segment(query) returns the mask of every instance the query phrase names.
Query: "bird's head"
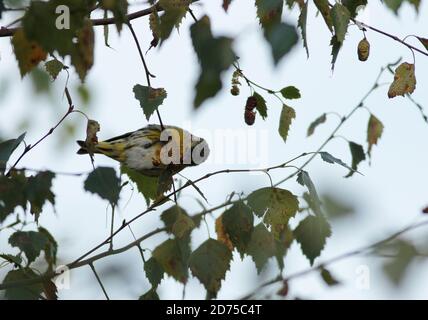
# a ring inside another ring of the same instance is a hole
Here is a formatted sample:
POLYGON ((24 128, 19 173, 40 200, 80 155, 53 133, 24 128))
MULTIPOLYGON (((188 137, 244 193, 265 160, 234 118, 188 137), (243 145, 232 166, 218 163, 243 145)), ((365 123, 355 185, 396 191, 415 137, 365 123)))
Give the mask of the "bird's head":
POLYGON ((161 141, 165 142, 161 150, 160 155, 161 161, 163 164, 181 166, 185 167, 198 165, 205 161, 208 157, 210 152, 208 144, 204 139, 194 135, 183 129, 171 126, 166 126, 164 130, 161 132, 160 139, 161 141))

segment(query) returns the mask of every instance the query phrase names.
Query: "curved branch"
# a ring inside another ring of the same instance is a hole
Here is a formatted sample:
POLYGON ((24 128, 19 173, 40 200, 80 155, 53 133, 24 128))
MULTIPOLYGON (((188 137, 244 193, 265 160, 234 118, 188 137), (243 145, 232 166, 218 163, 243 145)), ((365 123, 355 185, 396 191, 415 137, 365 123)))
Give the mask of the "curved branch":
MULTIPOLYGON (((165 10, 158 4, 156 4, 152 6, 151 7, 134 12, 127 15, 126 16, 127 21, 129 21, 143 17, 151 14, 155 8, 158 12, 165 10)), ((107 18, 91 19, 92 24, 95 26, 100 26, 111 25, 116 23, 114 17, 110 17, 112 18, 107 18)), ((11 28, 1 27, 0 30, 0 37, 10 37, 20 28, 11 28)), ((192 0, 192 3, 199 1, 200 0, 192 0)))
POLYGON ((326 266, 345 259, 358 255, 363 254, 370 250, 387 243, 397 238, 401 235, 405 233, 424 226, 428 226, 428 220, 426 220, 416 224, 412 224, 400 230, 385 238, 375 242, 371 244, 345 253, 323 262, 318 263, 317 265, 292 274, 286 277, 282 277, 280 276, 265 282, 258 286, 256 290, 242 298, 242 300, 247 300, 254 296, 254 293, 258 291, 263 288, 282 281, 286 282, 291 280, 319 270, 326 266))
MULTIPOLYGON (((70 270, 77 268, 88 265, 91 266, 96 261, 105 257, 115 255, 127 251, 135 246, 139 246, 141 242, 147 239, 156 234, 166 231, 166 228, 159 228, 146 234, 125 246, 121 248, 113 250, 109 250, 82 261, 77 262, 73 262, 65 266, 70 270)), ((5 290, 11 288, 15 288, 25 286, 50 280, 54 277, 61 274, 53 271, 47 273, 40 276, 29 279, 19 280, 0 284, 0 290, 5 290)))

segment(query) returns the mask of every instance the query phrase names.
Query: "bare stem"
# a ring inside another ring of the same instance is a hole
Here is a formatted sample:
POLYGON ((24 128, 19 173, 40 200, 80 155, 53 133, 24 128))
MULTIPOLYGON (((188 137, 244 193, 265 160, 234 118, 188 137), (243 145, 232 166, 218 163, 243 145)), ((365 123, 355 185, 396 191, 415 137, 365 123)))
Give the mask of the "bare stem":
POLYGON ((22 153, 15 162, 9 169, 8 174, 7 172, 6 176, 9 176, 11 172, 28 152, 30 151, 49 136, 55 131, 58 126, 60 126, 63 121, 73 112, 74 108, 70 93, 69 92, 67 87, 66 86, 65 91, 65 92, 69 106, 67 111, 57 123, 56 125, 49 129, 47 133, 41 137, 38 141, 31 145, 31 144, 27 145, 22 153))
POLYGON ((89 265, 93 272, 97 280, 97 281, 99 284, 107 300, 111 300, 110 299, 104 286, 99 276, 94 267, 93 263, 90 263, 89 265))

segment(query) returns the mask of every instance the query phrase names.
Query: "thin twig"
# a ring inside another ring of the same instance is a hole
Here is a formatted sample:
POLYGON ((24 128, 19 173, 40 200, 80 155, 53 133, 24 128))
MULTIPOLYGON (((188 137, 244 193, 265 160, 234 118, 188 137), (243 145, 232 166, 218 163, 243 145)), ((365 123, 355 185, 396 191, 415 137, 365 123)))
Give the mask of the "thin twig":
MULTIPOLYGON (((146 63, 138 38, 130 22, 126 22, 130 30, 137 47, 139 54, 140 57, 142 61, 146 76, 147 84, 149 88, 149 90, 152 86, 151 85, 150 77, 156 77, 152 74, 151 74, 146 63)), ((164 130, 164 126, 158 108, 156 108, 156 111, 160 125, 161 125, 161 129, 164 130)))
POLYGON ((49 129, 49 131, 44 135, 36 142, 33 144, 26 145, 24 150, 22 153, 11 167, 10 167, 6 176, 9 176, 11 172, 17 165, 22 159, 25 155, 40 143, 53 133, 58 126, 60 126, 63 121, 73 112, 74 108, 70 94, 67 87, 66 86, 65 91, 65 92, 69 106, 67 111, 59 121, 58 121, 56 125, 49 129))
MULTIPOLYGON (((115 206, 116 205, 112 204, 112 209, 111 226, 111 232, 110 234, 112 235, 114 231, 114 222, 115 210, 115 206)), ((111 237, 110 241, 110 245, 109 249, 110 251, 113 250, 113 237, 111 237)))
MULTIPOLYGON (((80 267, 92 264, 96 261, 104 258, 108 256, 116 255, 126 251, 138 245, 143 241, 155 235, 168 230, 165 228, 158 228, 142 236, 136 240, 121 248, 103 252, 92 257, 84 260, 79 259, 73 262, 66 265, 69 270, 75 269, 80 267)), ((37 277, 9 282, 0 284, 0 290, 5 290, 11 288, 26 286, 45 281, 49 280, 61 274, 54 271, 51 271, 37 277)))
POLYGON ((428 220, 427 220, 414 224, 412 224, 392 234, 385 238, 375 242, 371 244, 345 253, 323 262, 318 263, 316 266, 297 272, 286 277, 279 276, 265 282, 260 285, 251 293, 243 297, 242 300, 247 300, 251 298, 258 291, 263 288, 282 281, 288 282, 293 279, 300 277, 321 269, 326 266, 345 259, 358 255, 363 254, 369 251, 387 243, 397 238, 401 235, 409 231, 428 225, 428 220))
POLYGON ((99 284, 107 300, 111 300, 110 299, 104 286, 101 280, 94 267, 93 263, 89 263, 89 265, 93 272, 97 280, 97 281, 99 284))

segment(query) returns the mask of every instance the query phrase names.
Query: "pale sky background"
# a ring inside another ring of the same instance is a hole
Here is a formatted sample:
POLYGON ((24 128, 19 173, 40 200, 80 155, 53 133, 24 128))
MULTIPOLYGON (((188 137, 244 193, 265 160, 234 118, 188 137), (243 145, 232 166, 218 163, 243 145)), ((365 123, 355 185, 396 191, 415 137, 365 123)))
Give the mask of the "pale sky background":
MULTIPOLYGON (((256 20, 253 1, 234 0, 227 15, 218 1, 203 1, 193 9, 198 18, 207 13, 211 18, 214 34, 237 37, 233 47, 240 58, 241 67, 249 78, 272 89, 279 89, 287 85, 296 85, 301 91, 303 99, 290 101, 297 112, 286 145, 276 131, 281 105, 274 98, 268 97, 268 118, 264 122, 259 116, 251 129, 244 124, 243 113, 247 90, 244 85, 238 98, 229 94, 232 69, 223 75, 225 86, 219 95, 208 101, 196 112, 191 108, 199 67, 189 36, 190 16, 162 47, 150 51, 146 56, 151 72, 156 75, 152 86, 166 88, 168 96, 160 110, 164 123, 181 126, 195 133, 204 132, 212 150, 211 162, 183 171, 184 176, 194 179, 210 172, 226 168, 245 168, 258 166, 252 158, 236 164, 214 162, 224 151, 224 145, 214 143, 215 130, 231 129, 257 137, 256 153, 266 155, 267 166, 278 164, 305 151, 315 151, 338 123, 334 115, 310 138, 306 138, 306 130, 311 121, 327 110, 345 114, 354 107, 371 86, 381 66, 403 57, 404 61, 413 62, 411 52, 400 44, 373 32, 366 33, 371 45, 370 59, 364 63, 357 60, 356 47, 363 33, 351 25, 336 65, 335 73, 331 73, 330 36, 321 17, 317 17, 314 5, 310 5, 308 17, 308 39, 311 57, 307 59, 301 43, 274 69, 269 49, 256 20)), ((428 151, 426 145, 428 126, 422 119, 418 110, 407 100, 401 97, 390 100, 387 96, 388 86, 384 86, 367 99, 367 105, 386 127, 378 146, 373 146, 371 167, 366 161, 359 167, 364 176, 356 175, 349 179, 342 179, 347 170, 326 163, 317 158, 307 168, 320 194, 332 193, 357 206, 355 217, 331 221, 333 234, 317 263, 380 239, 414 221, 428 202, 427 181, 428 151)), ((143 127, 147 122, 131 88, 138 83, 145 85, 145 75, 129 31, 125 27, 119 39, 114 28, 110 28, 112 50, 103 45, 103 28, 97 27, 96 32, 96 51, 95 64, 86 80, 93 97, 86 113, 101 124, 100 139, 106 138, 143 127)), ((83 190, 83 178, 58 176, 53 182, 56 198, 55 213, 50 205, 46 206, 39 222, 59 240, 59 263, 68 263, 106 238, 109 232, 108 209, 105 201, 83 190)), ((380 271, 383 259, 356 257, 337 263, 329 268, 342 282, 340 286, 329 288, 323 284, 317 272, 290 282, 290 296, 314 299, 330 299, 427 298, 428 274, 426 261, 411 266, 408 274, 417 273, 399 288, 393 287, 380 271), (361 290, 356 287, 356 271, 361 265, 370 267, 370 290, 361 290)), ((65 74, 55 81, 52 97, 33 96, 29 76, 21 81, 9 39, 3 37, 0 41, 0 86, 7 78, 9 86, 0 93, 0 135, 11 139, 21 134, 18 128, 23 118, 31 119, 31 125, 27 130, 27 142, 32 143, 45 133, 68 107, 61 93, 65 83, 65 74)), ((138 250, 134 249, 94 263, 112 299, 135 299, 150 288, 138 250)), ((63 125, 55 134, 36 148, 22 160, 19 166, 70 172, 91 171, 89 158, 75 155, 76 145, 71 142, 59 149, 59 138, 67 133, 63 125)), ((405 3, 397 18, 377 1, 372 1, 360 20, 401 37, 412 34, 428 37, 428 5, 424 0, 418 17, 413 9, 405 3)), ((273 259, 258 278, 252 259, 247 257, 242 262, 237 254, 218 295, 220 299, 240 298, 253 290, 258 282, 276 276, 276 263, 273 259)), ((269 184, 267 176, 243 173, 217 176, 201 182, 199 186, 208 198, 210 206, 219 205, 232 190, 247 193, 269 184)), ((58 292, 61 299, 105 299, 89 267, 72 270, 70 289, 58 292)), ((361 109, 338 133, 366 147, 367 112, 361 109)), ((129 219, 145 209, 145 199, 127 187, 121 198, 118 223, 124 218, 129 219)), ((416 54, 417 86, 413 98, 423 104, 428 105, 428 57, 416 54)), ((285 259, 285 275, 310 267, 296 242, 285 259)), ((169 204, 137 221, 133 226, 134 234, 140 236, 161 225, 159 215, 169 204)), ((171 278, 163 279, 158 291, 161 298, 181 298, 183 286, 171 278)), ((345 140, 335 139, 325 149, 350 164, 350 153, 345 140)), ((147 17, 132 22, 144 48, 148 48, 151 38, 147 17)), ((201 211, 194 198, 200 196, 189 187, 178 202, 191 214, 201 211)), ((187 285, 185 299, 204 299, 205 289, 194 277, 187 285)), ((84 138, 85 119, 78 114, 70 116, 70 120, 81 125, 70 141, 84 138)), ((192 234, 194 249, 207 238, 207 229, 202 226, 192 234)), ((292 180, 281 186, 300 196, 305 189, 292 180)), ((0 252, 14 252, 7 242, 9 234, 0 232, 0 252)), ((426 231, 405 235, 421 245, 428 239, 426 231)), ((125 229, 116 240, 115 246, 131 242, 131 234, 125 229)), ((165 238, 162 234, 141 244, 143 248, 153 248, 165 238)), ((117 163, 105 157, 97 156, 96 165, 119 167, 117 163)), ((294 10, 290 15, 287 10, 283 18, 295 25, 298 11, 294 10)), ((274 180, 278 181, 290 173, 285 170, 273 173, 274 180)), ((207 217, 211 236, 215 236, 213 218, 207 217)), ((73 70, 70 82, 71 89, 79 83, 73 70)), ((386 72, 380 82, 392 82, 392 75, 386 72)), ((265 290, 273 294, 278 287, 272 286, 265 290)), ((76 108, 81 103, 74 93, 76 108)), ((0 278, 7 272, 5 268, 0 270, 0 278)), ((417 40, 409 38, 411 42, 420 47, 417 40)))

